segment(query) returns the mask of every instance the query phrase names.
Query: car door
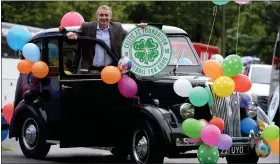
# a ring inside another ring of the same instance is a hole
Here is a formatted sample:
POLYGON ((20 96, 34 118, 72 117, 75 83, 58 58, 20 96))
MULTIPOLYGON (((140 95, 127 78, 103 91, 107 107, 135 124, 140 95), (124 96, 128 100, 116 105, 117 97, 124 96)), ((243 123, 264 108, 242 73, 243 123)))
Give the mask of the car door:
MULTIPOLYGON (((121 108, 130 102, 121 96, 118 90, 117 84, 109 85, 102 81, 100 73, 93 73, 83 72, 84 70, 80 69, 80 61, 82 60, 81 55, 84 49, 89 47, 82 46, 86 40, 87 45, 93 45, 89 48, 93 48, 97 41, 94 41, 85 39, 82 44, 79 39, 77 42, 73 41, 64 41, 63 46, 64 50, 67 49, 63 54, 63 58, 60 58, 64 68, 60 70, 61 74, 60 78, 61 94, 61 105, 60 112, 62 136, 60 143, 61 147, 73 147, 80 146, 84 147, 93 146, 104 146, 113 144, 113 139, 112 141, 113 134, 118 132, 119 120, 119 112, 125 108, 121 108), (73 48, 73 52, 69 51, 73 48), (67 65, 66 63, 73 63, 67 65)), ((101 47, 105 48, 102 44, 101 47)))

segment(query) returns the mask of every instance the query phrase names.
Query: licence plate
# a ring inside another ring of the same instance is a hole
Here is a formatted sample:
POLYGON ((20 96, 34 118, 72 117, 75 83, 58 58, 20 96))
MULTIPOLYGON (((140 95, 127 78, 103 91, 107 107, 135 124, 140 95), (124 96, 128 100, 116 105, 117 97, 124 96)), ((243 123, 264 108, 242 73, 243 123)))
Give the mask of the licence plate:
POLYGON ((221 151, 221 154, 230 155, 235 155, 248 154, 249 152, 249 146, 232 146, 229 150, 223 151, 221 151))

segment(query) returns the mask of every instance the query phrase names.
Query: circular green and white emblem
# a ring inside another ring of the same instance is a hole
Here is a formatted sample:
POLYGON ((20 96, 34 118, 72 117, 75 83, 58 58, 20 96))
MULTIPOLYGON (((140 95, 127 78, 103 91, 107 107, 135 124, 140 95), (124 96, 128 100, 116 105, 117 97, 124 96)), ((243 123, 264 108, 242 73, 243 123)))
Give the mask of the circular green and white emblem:
POLYGON ((153 76, 161 72, 168 64, 171 58, 172 53, 172 49, 171 44, 168 38, 163 31, 153 26, 146 26, 143 30, 139 27, 135 28, 128 33, 123 42, 121 52, 123 57, 125 56, 130 57, 131 61, 133 62, 133 66, 131 70, 134 74, 141 76, 147 77, 149 76, 153 76))

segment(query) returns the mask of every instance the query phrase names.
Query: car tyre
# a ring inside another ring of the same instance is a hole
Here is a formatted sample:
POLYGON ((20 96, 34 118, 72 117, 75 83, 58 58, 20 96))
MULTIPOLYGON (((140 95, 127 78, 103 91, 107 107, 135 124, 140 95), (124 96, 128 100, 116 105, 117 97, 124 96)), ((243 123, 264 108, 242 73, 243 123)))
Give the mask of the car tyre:
POLYGON ((131 159, 135 162, 139 164, 152 163, 163 163, 164 159, 163 150, 161 141, 162 141, 161 135, 157 134, 157 132, 155 128, 153 128, 151 124, 147 121, 142 121, 136 126, 138 127, 134 132, 132 138, 132 146, 131 159))
POLYGON ((226 157, 227 163, 234 164, 232 163, 237 164, 235 163, 244 164, 257 164, 259 159, 259 158, 256 153, 255 150, 255 148, 251 150, 250 151, 248 155, 229 156, 226 157))
POLYGON ((25 113, 21 118, 20 127, 19 142, 21 149, 23 153, 26 158, 32 158, 37 159, 44 158, 48 153, 50 149, 51 145, 47 143, 46 144, 45 133, 45 129, 43 125, 42 121, 33 114, 29 112, 30 113, 25 113))

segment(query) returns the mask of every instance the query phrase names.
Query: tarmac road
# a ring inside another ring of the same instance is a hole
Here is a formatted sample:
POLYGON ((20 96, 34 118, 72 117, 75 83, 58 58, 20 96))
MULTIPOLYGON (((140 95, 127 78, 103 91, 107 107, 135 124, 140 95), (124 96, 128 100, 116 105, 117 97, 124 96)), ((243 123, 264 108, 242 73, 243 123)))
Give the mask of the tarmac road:
MULTIPOLYGON (((24 157, 19 146, 19 143, 12 139, 7 139, 2 142, 2 146, 12 149, 11 151, 2 151, 2 163, 39 163, 116 163, 112 155, 109 151, 92 149, 88 148, 77 148, 65 149, 61 149, 56 145, 51 147, 50 152, 44 160, 40 160, 28 159, 24 157)), ((185 159, 171 159, 165 158, 164 163, 175 163, 179 164, 184 163, 199 163, 196 158, 185 159)), ((279 163, 279 156, 271 154, 269 157, 260 159, 258 163, 279 163)), ((219 163, 226 163, 225 158, 220 158, 219 163)), ((127 161, 128 164, 131 161, 127 160, 127 161)))

